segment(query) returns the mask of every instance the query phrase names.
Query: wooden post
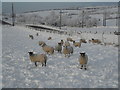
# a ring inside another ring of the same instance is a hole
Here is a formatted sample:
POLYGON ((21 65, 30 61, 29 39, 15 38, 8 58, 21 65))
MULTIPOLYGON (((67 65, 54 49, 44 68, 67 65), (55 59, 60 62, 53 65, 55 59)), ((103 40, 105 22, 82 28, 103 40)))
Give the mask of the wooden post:
POLYGON ((12 26, 16 25, 15 24, 15 18, 14 9, 13 2, 12 5, 12 26))
POLYGON ((82 28, 84 28, 84 10, 82 13, 82 28))
POLYGON ((61 17, 62 11, 60 9, 60 27, 59 27, 61 30, 61 17))

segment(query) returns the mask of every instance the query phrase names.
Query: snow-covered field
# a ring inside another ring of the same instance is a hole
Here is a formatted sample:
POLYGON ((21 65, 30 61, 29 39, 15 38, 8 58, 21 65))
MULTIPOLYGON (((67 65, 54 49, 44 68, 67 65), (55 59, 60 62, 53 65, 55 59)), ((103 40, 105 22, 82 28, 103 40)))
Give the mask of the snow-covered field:
MULTIPOLYGON (((8 26, 3 26, 2 33, 2 39, 3 37, 2 46, 2 87, 5 88, 117 88, 118 86, 118 48, 111 45, 106 46, 102 45, 98 45, 90 43, 82 44, 81 48, 75 47, 74 48, 74 53, 69 58, 65 57, 63 56, 65 55, 56 52, 52 55, 47 55, 48 57, 47 66, 42 68, 40 63, 38 67, 37 67, 30 61, 28 53, 29 51, 33 51, 37 53, 44 53, 44 52, 40 46, 38 45, 38 41, 44 40, 42 41, 44 41, 49 45, 54 47, 61 39, 66 40, 67 37, 70 37, 66 35, 61 35, 52 33, 42 32, 37 31, 31 29, 19 26, 12 27, 8 26), (88 70, 81 70, 80 67, 78 60, 79 56, 79 53, 83 51, 87 53, 89 59, 88 62, 88 70), (35 39, 31 40, 28 36, 30 34, 34 35, 35 39), (52 36, 52 40, 47 40, 48 36, 52 36), (37 32, 39 33, 39 36, 35 36, 37 32)), ((79 41, 80 37, 76 36, 71 36, 77 41, 79 41)), ((86 35, 89 37, 89 34, 86 35)), ((112 38, 115 36, 111 37, 112 38)))

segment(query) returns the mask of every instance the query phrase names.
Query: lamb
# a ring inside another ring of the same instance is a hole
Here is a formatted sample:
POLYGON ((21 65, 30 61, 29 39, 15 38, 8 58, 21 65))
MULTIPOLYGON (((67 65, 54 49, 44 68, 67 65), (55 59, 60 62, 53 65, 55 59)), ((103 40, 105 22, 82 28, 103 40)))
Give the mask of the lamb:
POLYGON ((73 41, 73 45, 76 47, 79 47, 80 49, 81 43, 82 42, 77 42, 73 41))
POLYGON ((64 43, 64 41, 62 39, 60 43, 61 43, 62 46, 64 43))
POLYGON ((44 54, 35 54, 32 52, 27 52, 29 53, 29 57, 31 61, 31 62, 35 62, 35 66, 37 67, 37 62, 40 62, 42 64, 42 68, 44 66, 46 66, 47 58, 48 57, 44 54))
POLYGON ((39 45, 41 46, 42 45, 46 43, 43 41, 39 41, 39 45))
POLYGON ((73 39, 71 38, 67 38, 67 41, 69 41, 73 42, 73 39))
POLYGON ((52 38, 53 37, 48 37, 48 40, 51 40, 52 38))
POLYGON ((89 43, 93 42, 91 41, 93 40, 89 40, 89 43))
POLYGON ((88 42, 84 39, 80 39, 80 42, 82 43, 86 43, 88 42))
POLYGON ((55 46, 55 50, 61 53, 62 49, 62 44, 60 43, 59 42, 57 46, 55 46))
POLYGON ((40 34, 36 33, 36 37, 37 36, 40 34))
POLYGON ((73 47, 69 46, 64 46, 63 51, 64 55, 65 53, 65 58, 67 54, 69 58, 71 53, 72 55, 73 53, 73 47))
POLYGON ((83 69, 83 66, 85 70, 87 70, 86 65, 88 61, 88 56, 84 53, 80 53, 79 63, 81 64, 81 69, 83 69))
POLYGON ((29 35, 30 38, 33 39, 34 39, 33 35, 29 35))
POLYGON ((107 45, 114 45, 111 43, 104 43, 105 47, 107 45))
POLYGON ((67 41, 65 41, 64 46, 70 46, 70 43, 67 41))
POLYGON ((92 38, 91 42, 94 43, 100 44, 102 42, 98 39, 94 39, 92 38))
POLYGON ((44 44, 41 45, 44 51, 48 54, 53 54, 54 52, 54 48, 49 46, 44 43, 44 44))

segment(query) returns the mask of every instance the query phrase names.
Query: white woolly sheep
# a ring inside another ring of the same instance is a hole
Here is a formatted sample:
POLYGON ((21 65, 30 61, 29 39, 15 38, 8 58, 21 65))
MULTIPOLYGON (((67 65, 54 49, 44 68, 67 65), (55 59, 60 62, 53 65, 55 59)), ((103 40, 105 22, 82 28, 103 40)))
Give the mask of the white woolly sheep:
POLYGON ((37 36, 40 34, 36 33, 36 37, 37 36))
POLYGON ((62 49, 62 44, 60 43, 59 42, 57 46, 55 46, 55 50, 61 53, 62 49))
POLYGON ((48 37, 48 40, 51 40, 52 38, 53 37, 48 37))
POLYGON ((42 45, 46 43, 43 41, 39 41, 39 45, 41 46, 42 45))
POLYGON ((41 66, 46 66, 47 58, 48 57, 44 54, 34 54, 33 52, 29 52, 28 51, 31 62, 35 62, 35 66, 37 66, 37 62, 39 62, 43 65, 41 66))
POLYGON ((81 68, 82 70, 84 66, 85 71, 87 68, 86 67, 88 60, 88 56, 84 53, 80 53, 79 64, 80 62, 81 68))
POLYGON ((67 41, 65 41, 64 46, 70 46, 70 43, 67 41))
POLYGON ((93 42, 91 41, 93 40, 89 40, 89 43, 93 42))
POLYGON ((86 43, 88 42, 84 39, 80 39, 80 42, 82 43, 86 43))
POLYGON ((66 56, 67 54, 69 58, 71 53, 72 55, 73 53, 73 47, 69 46, 64 46, 63 51, 63 52, 66 58, 66 56))
POLYGON ((62 46, 64 43, 64 41, 62 39, 60 43, 61 43, 62 46))
POLYGON ((30 38, 33 39, 34 39, 33 35, 29 35, 30 38))
POLYGON ((45 44, 43 44, 41 45, 44 51, 48 54, 53 54, 54 52, 54 48, 49 46, 45 44))
POLYGON ((71 38, 67 38, 67 41, 69 41, 73 42, 73 39, 71 38))
POLYGON ((76 47, 79 47, 80 49, 81 43, 82 42, 77 42, 73 41, 73 45, 76 47))
POLYGON ((94 43, 100 44, 102 42, 98 39, 94 39, 92 38, 91 42, 94 43))

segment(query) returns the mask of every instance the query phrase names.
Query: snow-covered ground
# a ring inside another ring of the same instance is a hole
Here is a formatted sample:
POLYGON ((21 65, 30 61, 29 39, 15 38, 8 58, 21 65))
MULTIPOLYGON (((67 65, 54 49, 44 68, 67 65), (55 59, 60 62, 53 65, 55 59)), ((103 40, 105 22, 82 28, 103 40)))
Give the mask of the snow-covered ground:
MULTIPOLYGON (((52 55, 47 55, 48 57, 47 66, 42 68, 40 63, 38 67, 35 67, 34 63, 31 62, 29 58, 28 51, 32 51, 32 50, 37 53, 44 53, 44 52, 40 46, 38 45, 38 41, 44 41, 49 45, 54 47, 61 39, 66 40, 67 37, 70 37, 66 35, 62 35, 51 33, 43 32, 32 30, 28 28, 17 26, 13 27, 7 26, 3 26, 2 33, 2 39, 3 37, 2 46, 2 87, 5 88, 117 88, 118 86, 118 48, 111 45, 106 46, 102 45, 98 45, 89 43, 83 44, 80 48, 76 47, 74 47, 74 53, 68 58, 63 55, 56 52, 52 55), (79 54, 79 53, 83 51, 87 53, 89 59, 88 62, 88 70, 81 70, 78 62, 79 54), (34 35, 35 39, 31 40, 28 36, 30 34, 34 35), (52 40, 47 40, 48 36, 52 36, 52 40), (37 32, 39 33, 39 36, 35 36, 37 32)), ((80 37, 81 36, 70 36, 73 38, 77 41, 79 41, 80 37)), ((89 37, 89 34, 86 35, 89 37)), ((112 38, 115 36, 111 37, 112 38)))

